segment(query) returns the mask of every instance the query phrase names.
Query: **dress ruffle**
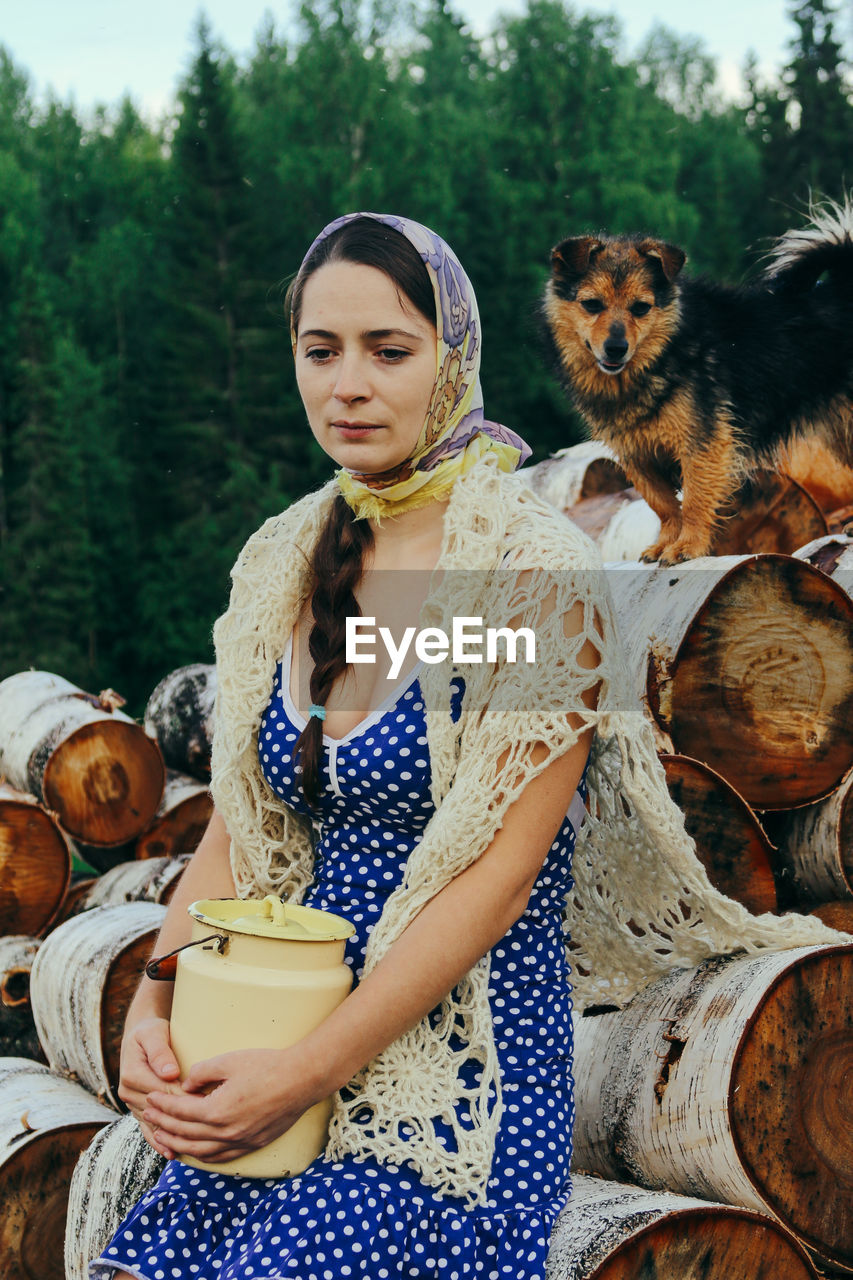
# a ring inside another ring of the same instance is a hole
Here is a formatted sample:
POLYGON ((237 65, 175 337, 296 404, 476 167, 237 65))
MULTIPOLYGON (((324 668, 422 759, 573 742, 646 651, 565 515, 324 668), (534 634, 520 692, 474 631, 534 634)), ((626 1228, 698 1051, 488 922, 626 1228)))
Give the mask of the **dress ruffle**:
POLYGON ((91 1280, 111 1280, 115 1267, 143 1280, 344 1280, 470 1280, 517 1280, 519 1275, 543 1276, 552 1226, 568 1196, 507 1211, 465 1209, 428 1191, 405 1171, 366 1160, 329 1162, 320 1160, 300 1177, 283 1181, 224 1177, 171 1162, 155 1186, 143 1196, 108 1248, 90 1267, 91 1280))

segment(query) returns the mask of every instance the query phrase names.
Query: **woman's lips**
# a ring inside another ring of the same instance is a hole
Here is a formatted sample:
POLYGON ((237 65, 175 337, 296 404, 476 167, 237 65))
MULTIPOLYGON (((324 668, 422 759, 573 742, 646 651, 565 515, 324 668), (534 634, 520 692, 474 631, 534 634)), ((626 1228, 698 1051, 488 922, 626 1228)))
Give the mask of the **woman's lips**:
POLYGON ((373 432, 382 429, 380 426, 372 424, 364 424, 338 421, 331 424, 345 439, 359 439, 364 438, 373 432))

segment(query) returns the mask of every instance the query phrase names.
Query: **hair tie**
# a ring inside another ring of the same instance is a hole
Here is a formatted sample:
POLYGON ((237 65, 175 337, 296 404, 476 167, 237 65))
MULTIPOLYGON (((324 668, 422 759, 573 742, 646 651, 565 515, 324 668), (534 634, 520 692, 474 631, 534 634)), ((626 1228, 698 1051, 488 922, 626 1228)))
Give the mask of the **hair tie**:
POLYGON ((309 717, 315 717, 322 721, 324 721, 326 717, 326 710, 324 706, 311 703, 309 710, 309 717))

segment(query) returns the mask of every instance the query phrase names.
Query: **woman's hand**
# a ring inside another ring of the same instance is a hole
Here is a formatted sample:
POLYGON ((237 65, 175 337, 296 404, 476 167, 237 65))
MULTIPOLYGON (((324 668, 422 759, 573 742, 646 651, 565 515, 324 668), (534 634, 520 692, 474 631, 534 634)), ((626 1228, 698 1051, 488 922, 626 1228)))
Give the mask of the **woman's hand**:
POLYGON ((154 1136, 151 1128, 142 1118, 151 1091, 171 1087, 178 1088, 179 1067, 171 1046, 168 1019, 152 1016, 141 1020, 125 1033, 121 1048, 119 1096, 140 1123, 144 1137, 158 1151, 169 1159, 171 1155, 154 1136))
POLYGON ((226 1053, 197 1064, 190 1070, 179 1091, 152 1090, 141 1119, 154 1133, 156 1146, 171 1157, 179 1152, 214 1164, 235 1159, 269 1143, 290 1128, 308 1107, 332 1091, 315 1082, 296 1048, 283 1050, 252 1049, 226 1053))

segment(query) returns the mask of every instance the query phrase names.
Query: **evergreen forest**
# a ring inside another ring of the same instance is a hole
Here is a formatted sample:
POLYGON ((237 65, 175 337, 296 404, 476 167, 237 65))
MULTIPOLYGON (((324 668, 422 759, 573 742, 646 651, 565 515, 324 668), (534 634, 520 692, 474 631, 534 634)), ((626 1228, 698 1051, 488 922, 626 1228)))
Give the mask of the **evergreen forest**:
POLYGON ((310 439, 295 389, 282 293, 312 238, 330 217, 357 208, 402 212, 435 227, 457 250, 477 290, 484 331, 483 382, 487 415, 521 431, 539 459, 581 437, 539 350, 537 308, 552 245, 566 235, 595 230, 652 232, 685 247, 691 269, 734 280, 753 272, 771 236, 802 220, 811 195, 838 198, 853 180, 853 81, 843 55, 838 16, 825 0, 793 4, 788 65, 772 84, 746 64, 744 99, 736 104, 719 94, 714 63, 699 41, 658 26, 630 53, 616 20, 553 0, 530 0, 522 15, 502 18, 486 38, 475 38, 447 0, 323 0, 294 10, 284 32, 267 18, 250 58, 238 62, 201 18, 173 116, 153 125, 127 99, 82 116, 69 102, 36 99, 28 74, 0 47, 0 678, 29 666, 55 671, 88 689, 118 688, 137 716, 156 681, 177 665, 212 659, 210 628, 227 600, 229 570, 241 545, 260 522, 329 477, 332 468, 310 439))

